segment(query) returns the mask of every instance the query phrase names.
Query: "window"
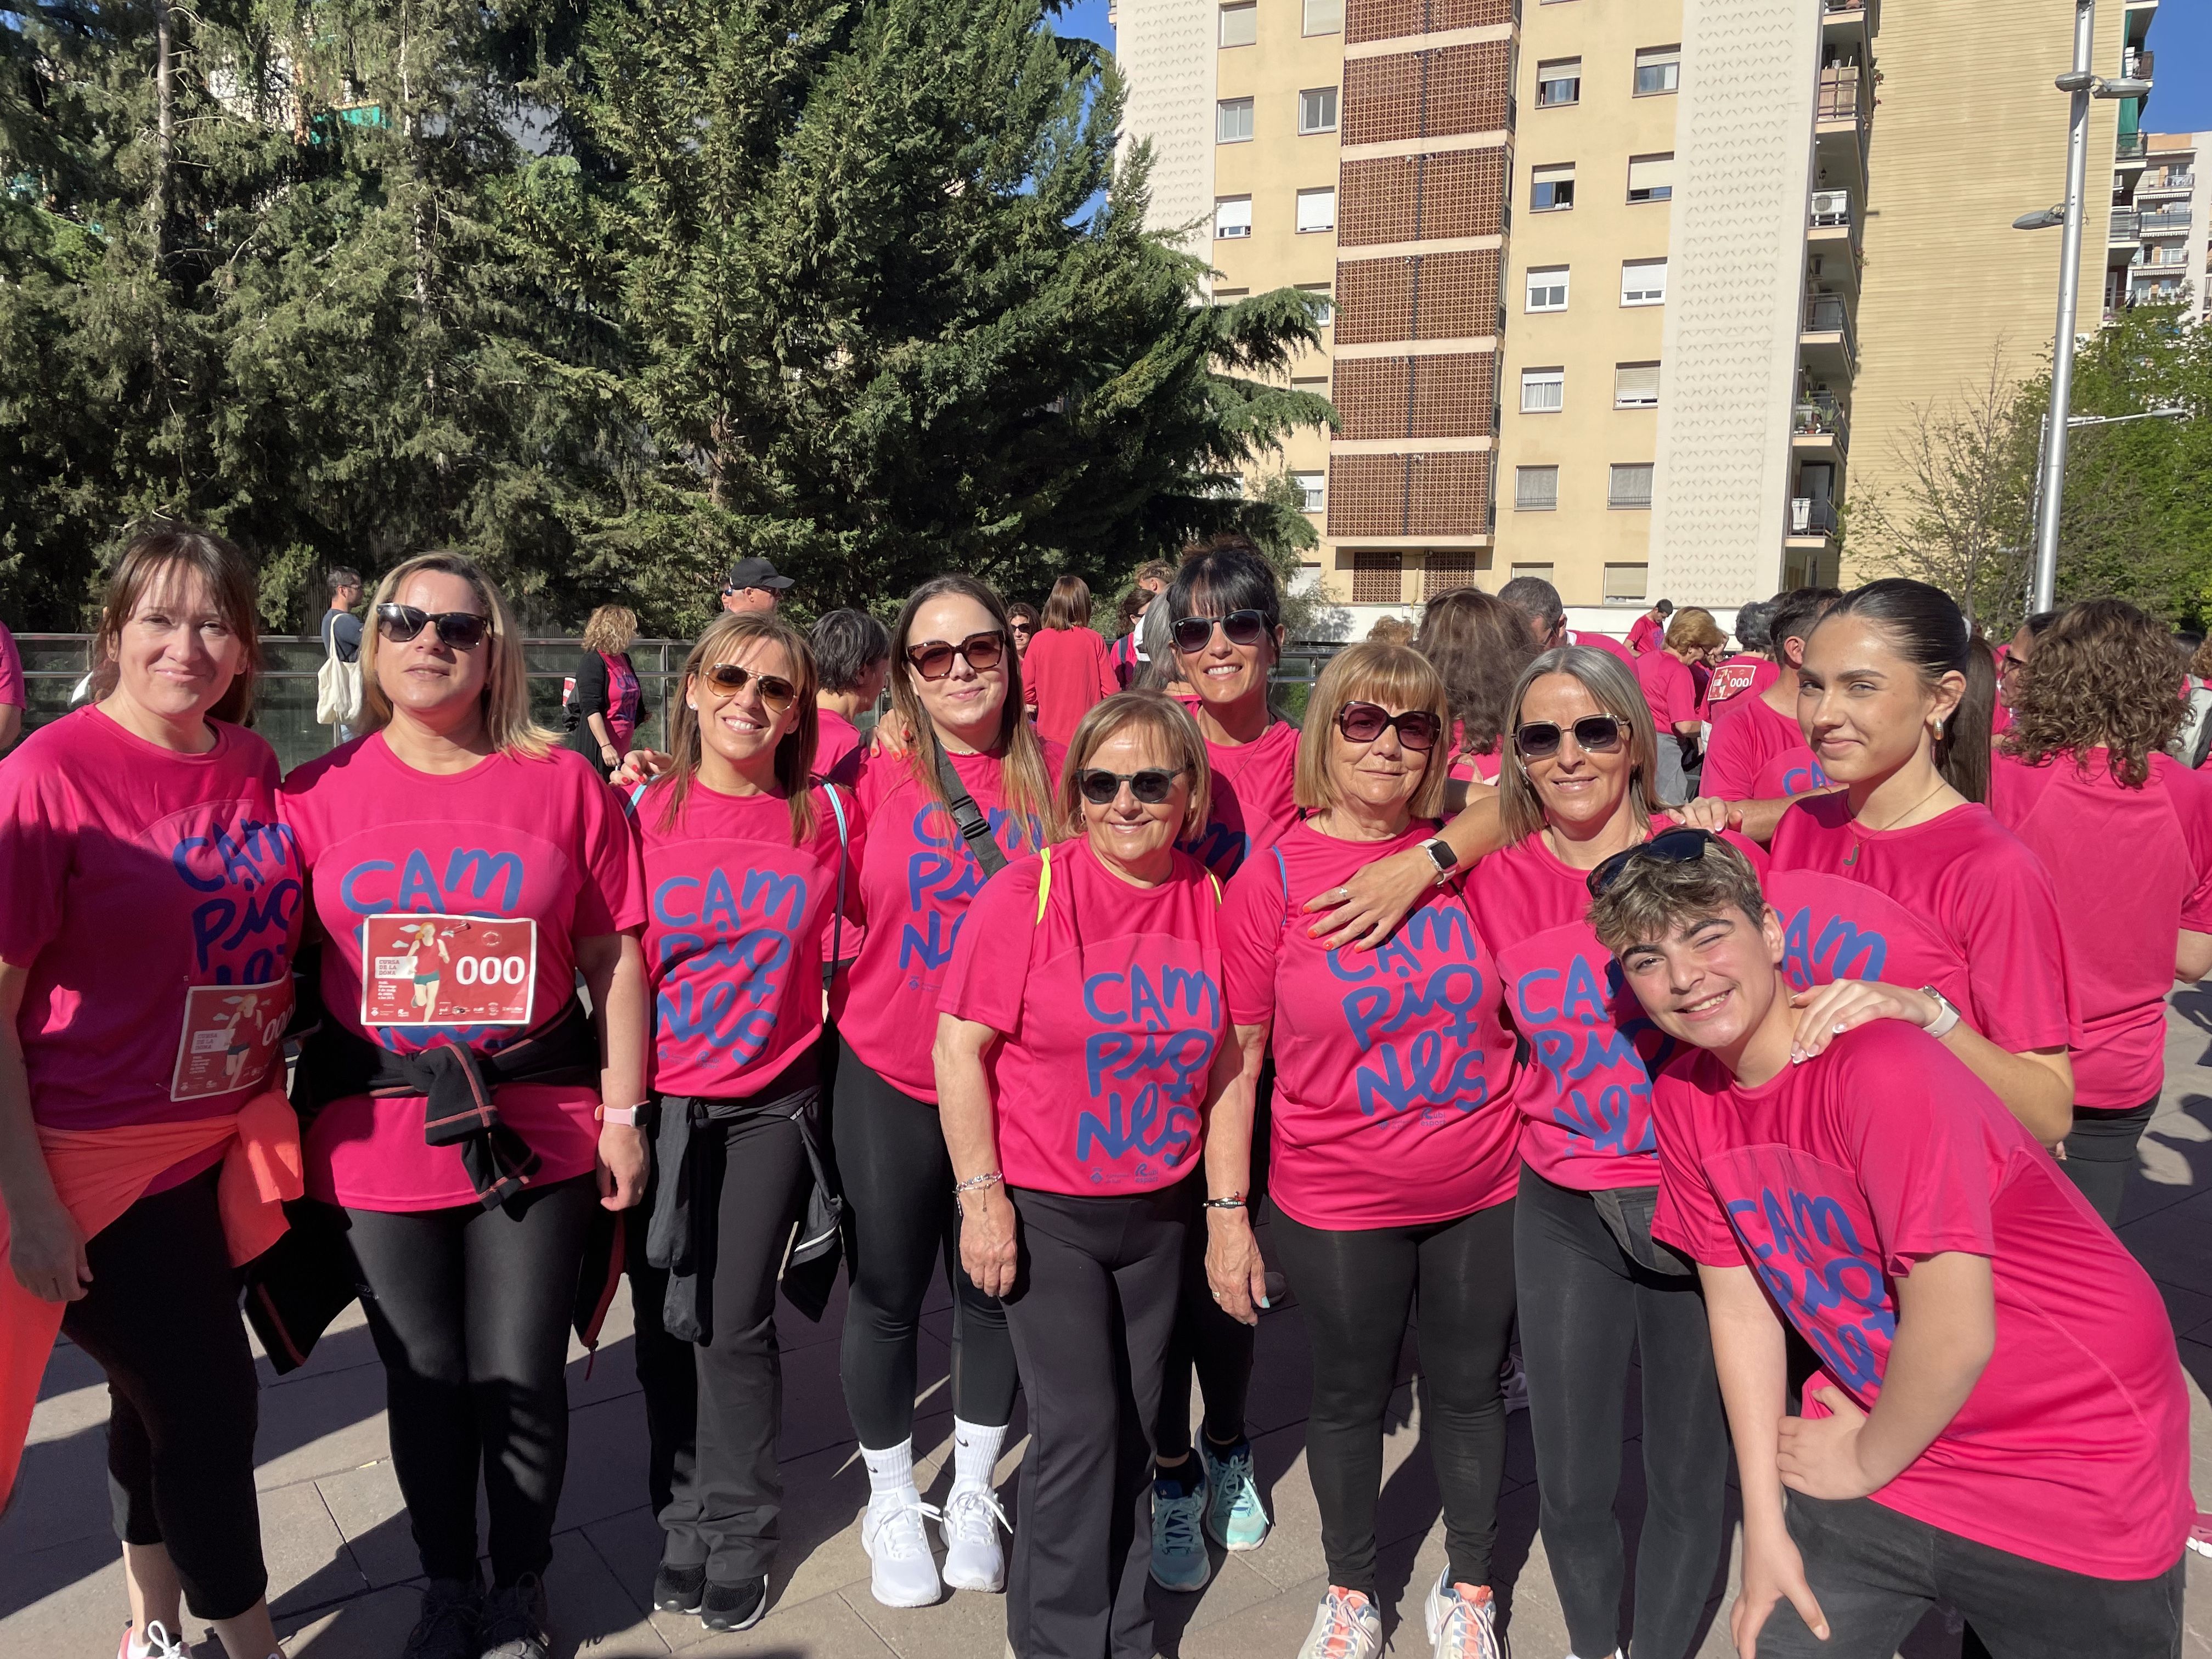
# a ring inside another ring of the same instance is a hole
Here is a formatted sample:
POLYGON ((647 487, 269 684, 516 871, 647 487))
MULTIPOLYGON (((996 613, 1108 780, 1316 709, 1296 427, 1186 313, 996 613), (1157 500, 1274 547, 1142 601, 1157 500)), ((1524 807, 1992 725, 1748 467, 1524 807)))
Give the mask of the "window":
MULTIPOLYGON (((1329 283, 1297 284, 1301 292, 1312 295, 1322 302, 1321 313, 1317 319, 1317 326, 1330 326, 1334 320, 1334 308, 1331 287, 1329 283)), ((1320 383, 1326 388, 1326 380, 1320 383)))
POLYGON ((1291 474, 1291 480, 1303 494, 1303 511, 1310 514, 1319 514, 1326 511, 1326 473, 1322 471, 1295 471, 1291 474))
POLYGON ((1651 504, 1653 465, 1650 463, 1637 464, 1614 464, 1611 466, 1607 504, 1609 507, 1620 509, 1649 509, 1651 504))
POLYGON ((1554 566, 1549 563, 1515 563, 1510 568, 1512 579, 1532 578, 1551 583, 1554 578, 1554 566))
POLYGON ((1642 96, 1676 93, 1679 88, 1680 50, 1678 45, 1638 50, 1635 60, 1634 95, 1642 96))
POLYGON ((1521 377, 1521 409, 1522 412, 1557 412, 1562 410, 1564 399, 1564 368, 1524 368, 1521 377))
POLYGON ((1631 203, 1662 202, 1671 199, 1674 157, 1672 154, 1632 158, 1629 164, 1627 201, 1631 203))
MULTIPOLYGON (((1558 465, 1516 466, 1516 472, 1515 506, 1516 511, 1551 511, 1556 509, 1558 500, 1558 465)), ((1516 567, 1513 573, 1517 576, 1527 573, 1522 567, 1516 567)))
POLYGON ((1297 193, 1296 228, 1300 233, 1330 231, 1335 228, 1336 190, 1333 187, 1300 191, 1297 193))
POLYGON ((1217 199, 1215 212, 1215 237, 1223 240, 1249 238, 1252 222, 1251 198, 1248 196, 1217 199))
POLYGON ((1666 297, 1667 259, 1625 261, 1622 269, 1620 303, 1625 307, 1663 304, 1666 297))
POLYGON ((1249 296, 1250 289, 1243 287, 1231 288, 1223 287, 1212 289, 1209 295, 1210 301, 1217 306, 1232 304, 1249 296))
POLYGON ((1614 404, 1615 409, 1638 409, 1656 407, 1659 402, 1660 364, 1654 362, 1616 364, 1614 404))
POLYGON ((1603 599, 1606 604, 1644 603, 1648 588, 1648 564, 1612 564, 1608 563, 1603 568, 1603 599))
POLYGON ((1355 603, 1395 605, 1402 602, 1401 555, 1395 550, 1359 550, 1353 553, 1352 602, 1355 603))
POLYGON ((1323 397, 1328 397, 1330 383, 1329 377, 1324 375, 1313 377, 1293 377, 1291 382, 1293 390, 1323 397))
POLYGON ((1568 306, 1570 270, 1567 266, 1531 269, 1526 272, 1526 310, 1529 312, 1565 311, 1568 306))
POLYGON ((1217 143, 1250 142, 1253 137, 1254 100, 1247 97, 1220 100, 1217 106, 1217 143))
POLYGON ((1332 86, 1303 90, 1299 93, 1298 133, 1305 135, 1335 131, 1338 128, 1339 88, 1332 86))
POLYGON ((1572 163, 1533 168, 1532 173, 1531 209, 1536 212, 1571 209, 1574 198, 1574 170, 1572 163))
POLYGON ((1344 15, 1344 0, 1304 0, 1302 32, 1304 35, 1310 36, 1342 33, 1344 15))
POLYGON ((1256 40, 1257 5, 1255 0, 1243 0, 1243 3, 1224 4, 1219 9, 1218 46, 1223 48, 1253 46, 1256 40))
POLYGON ((1430 550, 1424 558, 1423 599, 1430 599, 1454 589, 1478 586, 1480 574, 1491 568, 1491 556, 1487 550, 1430 550))
POLYGON ((1579 58, 1542 62, 1537 66, 1537 107, 1553 107, 1578 104, 1582 67, 1579 58))

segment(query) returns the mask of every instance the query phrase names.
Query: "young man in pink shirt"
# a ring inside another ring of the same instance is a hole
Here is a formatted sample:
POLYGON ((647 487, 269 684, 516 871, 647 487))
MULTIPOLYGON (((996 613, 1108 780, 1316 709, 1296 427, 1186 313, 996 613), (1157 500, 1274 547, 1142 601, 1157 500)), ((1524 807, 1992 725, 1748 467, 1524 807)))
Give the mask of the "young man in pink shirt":
POLYGON ((1692 1050, 1654 1084, 1662 1179, 1652 1235, 1698 1262, 1743 1493, 1745 1558, 1730 1632, 1743 1659, 1886 1659, 1931 1606, 1955 1607, 1997 1659, 2163 1659, 2180 1650, 2184 1552, 2191 1525, 2188 1401, 2166 1314, 2150 1279, 2018 1121, 1937 1039, 1959 1015, 1941 994, 1879 985, 1807 1023, 1782 976, 1784 933, 1747 860, 1727 844, 1678 832, 1618 855, 1591 872, 1592 924, 1656 1025, 1692 1050), (1786 1415, 1786 1327, 1796 1329, 1820 1358, 1796 1415, 1786 1415))

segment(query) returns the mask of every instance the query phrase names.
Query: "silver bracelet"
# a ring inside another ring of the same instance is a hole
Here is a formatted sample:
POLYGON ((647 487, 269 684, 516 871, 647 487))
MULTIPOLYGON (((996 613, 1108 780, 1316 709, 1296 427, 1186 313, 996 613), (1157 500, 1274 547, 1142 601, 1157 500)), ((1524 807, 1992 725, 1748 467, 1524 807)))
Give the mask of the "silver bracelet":
POLYGON ((1004 1178, 1001 1172, 994 1170, 976 1175, 957 1182, 955 1188, 956 1197, 995 1184, 1002 1184, 1004 1178))

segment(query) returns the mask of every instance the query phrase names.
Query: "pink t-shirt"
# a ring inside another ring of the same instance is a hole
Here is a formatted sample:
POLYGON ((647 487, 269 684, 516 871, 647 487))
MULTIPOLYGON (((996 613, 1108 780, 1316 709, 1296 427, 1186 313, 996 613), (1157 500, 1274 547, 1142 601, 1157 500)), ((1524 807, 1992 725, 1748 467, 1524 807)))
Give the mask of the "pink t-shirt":
POLYGON ((1613 656, 1632 669, 1638 659, 1621 642, 1601 633, 1576 633, 1570 630, 1565 636, 1565 642, 1569 645, 1584 647, 1601 651, 1613 656))
POLYGON ((1765 655, 1739 653, 1714 666, 1701 701, 1701 716, 1711 723, 1721 711, 1740 696, 1758 695, 1778 681, 1780 670, 1765 655))
POLYGON ((1874 887, 1925 921, 1964 965, 1971 998, 1960 1007, 1981 1034, 2010 1053, 2065 1048, 2077 1038, 2075 1005, 2055 895, 2049 877, 2033 853, 1978 804, 1963 804, 1924 823, 1901 830, 1869 831, 1853 825, 1847 794, 1802 798, 1783 814, 1771 846, 1774 870, 1816 870, 1874 887))
POLYGON ((12 634, 3 624, 0 624, 0 705, 27 708, 27 686, 18 647, 12 634))
POLYGON ((1665 624, 1648 615, 1640 615, 1631 626, 1626 637, 1626 649, 1633 656, 1641 658, 1660 649, 1663 646, 1665 624))
POLYGON ((2105 750, 2090 750, 2087 774, 2067 756, 2035 767, 2000 753, 1993 763, 1990 811, 2039 857, 2051 882, 2079 1006, 2081 1039, 2072 1057, 2076 1104, 2109 1110, 2138 1106, 2160 1094, 2164 1079, 2166 994, 2172 987, 2179 931, 2212 932, 2212 791, 2202 777, 2165 754, 2150 755, 2150 780, 2141 790, 2122 787, 2112 776, 2105 750))
POLYGON ((1713 723, 1699 787, 1702 794, 1731 801, 1767 799, 1755 793, 1755 784, 1767 762, 1791 750, 1805 747, 1805 736, 1795 719, 1777 713, 1761 695, 1746 695, 1726 705, 1713 723))
POLYGON ((1831 782, 1813 749, 1802 744, 1772 755, 1761 763, 1755 776, 1748 799, 1757 800, 1790 799, 1829 787, 1831 782))
MULTIPOLYGON (((328 1019, 397 1054, 416 1054, 450 1037, 486 1054, 510 1046, 550 1022, 575 995, 575 941, 642 927, 646 919, 640 852, 618 798, 583 757, 559 748, 540 761, 496 753, 456 775, 420 773, 393 756, 380 731, 300 766, 284 781, 279 801, 309 874, 310 902, 325 938, 319 980, 328 1019), (433 1024, 404 1016, 497 1003, 498 1022, 433 1024), (392 917, 428 917, 409 925, 404 948, 392 942, 392 917)), ((476 1203, 459 1146, 425 1144, 422 1097, 356 1095, 329 1103, 313 1121, 305 1147, 308 1192, 349 1207, 405 1212, 476 1203)), ((499 1111, 542 1158, 541 1184, 586 1174, 595 1164, 598 1092, 596 1084, 501 1085, 499 1111)))
POLYGON ((1039 628, 1024 658, 1024 684, 1034 689, 1038 732, 1046 740, 1064 745, 1071 739, 1083 715, 1094 705, 1120 690, 1102 638, 1086 626, 1064 629, 1039 628))
POLYGON ((1244 862, 1277 841, 1300 817, 1293 799, 1293 776, 1300 729, 1280 720, 1269 726, 1254 743, 1235 746, 1206 744, 1212 778, 1208 823, 1195 839, 1179 843, 1225 883, 1244 862))
MULTIPOLYGON (((1991 1261, 1996 1312, 1996 1349, 1962 1407, 1918 1458, 1874 1494, 1874 1501, 1942 1530, 2072 1572, 2124 1581, 2156 1577, 2179 1559, 2191 1525, 2189 1402, 2166 1312, 2149 1278, 2043 1150, 1988 1089, 1936 1039, 1887 1019, 1844 1033, 1825 1054, 1753 1089, 1737 1085, 1711 1054, 1699 1054, 1662 1075, 1655 1093, 1663 1177, 1653 1234, 1710 1266, 1753 1267, 1778 1310, 1817 1351, 1826 1378, 1866 1410, 1878 1400, 1898 1322, 1895 1282, 1934 1254, 1961 1252, 1991 1261)), ((1808 1418, 1827 1414, 1810 1389, 1802 1402, 1808 1418)))
POLYGON ((34 1121, 56 1129, 86 1130, 216 1117, 236 1112, 276 1062, 292 1000, 291 963, 304 913, 301 860, 276 809, 278 763, 266 741, 239 726, 211 720, 216 744, 204 755, 181 755, 144 740, 89 705, 33 732, 0 769, 0 960, 28 970, 17 1023, 34 1121))
MULTIPOLYGON (((852 969, 840 975, 832 991, 832 1016, 840 1036, 866 1065, 907 1095, 933 1103, 937 1099, 933 1059, 939 988, 970 905, 985 880, 946 809, 922 786, 910 757, 878 755, 864 763, 857 796, 869 833, 857 884, 866 932, 852 969)), ((956 774, 989 821, 996 843, 1012 860, 1035 850, 1043 841, 1043 823, 1038 816, 1018 817, 1005 806, 1000 758, 986 755, 952 755, 956 774)), ((1044 750, 1047 780, 1057 780, 1066 751, 1049 743, 1044 750)))
POLYGON ((1451 781, 1463 783, 1480 782, 1495 784, 1500 763, 1499 743, 1485 750, 1469 752, 1463 750, 1465 739, 1463 723, 1454 721, 1451 737, 1453 757, 1449 773, 1451 781))
MULTIPOLYGON (((1676 1052, 1676 1044, 1651 1024, 1586 919, 1590 904, 1586 873, 1559 860, 1540 832, 1477 861, 1466 880, 1482 939, 1491 942, 1505 981, 1507 1016, 1536 1062, 1514 1093, 1523 1119, 1520 1155, 1539 1174, 1559 1185, 1588 1192, 1652 1184, 1657 1180, 1650 1110, 1651 1074, 1676 1052)), ((1764 856, 1750 843, 1730 837, 1759 866, 1764 856)), ((1655 819, 1654 830, 1668 827, 1672 820, 1655 819)))
POLYGON ((1518 1174, 1516 1042, 1501 1022, 1503 983, 1458 883, 1431 891, 1383 945, 1370 953, 1326 949, 1297 922, 1305 902, 1374 860, 1417 845, 1436 832, 1434 823, 1419 820, 1394 842, 1340 842, 1301 823, 1246 866, 1231 883, 1221 922, 1231 1019, 1237 1026, 1272 1025, 1276 1074, 1269 1192, 1287 1214, 1305 1225, 1340 1231, 1417 1225, 1463 1216, 1512 1197, 1518 1174))
MULTIPOLYGON (((839 824, 824 785, 811 791, 815 829, 805 846, 792 846, 789 802, 772 796, 735 797, 717 793, 695 779, 677 824, 663 828, 669 785, 655 786, 637 802, 634 816, 642 849, 648 917, 642 945, 656 1012, 650 1086, 660 1094, 724 1098, 758 1094, 812 1047, 823 1027, 822 964, 830 945, 841 858, 839 824)), ((858 867, 866 841, 856 804, 845 793, 847 942, 858 938, 858 867)))
POLYGON ((1808 870, 1768 870, 1761 882, 1765 897, 1783 922, 1785 953, 1781 969, 1794 990, 1803 990, 1842 979, 1875 981, 1916 988, 1933 985, 1960 1008, 1967 1006, 1971 986, 1965 966, 1942 936, 1912 912, 1876 889, 1831 874, 1808 870))
POLYGON ((1696 722, 1699 719, 1697 690, 1689 665, 1663 648, 1638 658, 1635 665, 1637 678, 1662 738, 1674 734, 1679 725, 1696 722))
POLYGON ((1218 884, 1194 858, 1176 852, 1170 878, 1150 890, 1127 884, 1101 865, 1085 842, 1073 841, 1013 863, 978 895, 943 984, 939 1010, 1002 1034, 987 1054, 1001 1170, 1009 1185, 1072 1195, 1139 1193, 1171 1186, 1199 1166, 1209 1070, 1225 1032, 1218 884))
POLYGON ((817 744, 814 762, 814 776, 838 784, 849 792, 856 789, 861 764, 860 736, 857 726, 842 714, 829 708, 817 708, 817 744))

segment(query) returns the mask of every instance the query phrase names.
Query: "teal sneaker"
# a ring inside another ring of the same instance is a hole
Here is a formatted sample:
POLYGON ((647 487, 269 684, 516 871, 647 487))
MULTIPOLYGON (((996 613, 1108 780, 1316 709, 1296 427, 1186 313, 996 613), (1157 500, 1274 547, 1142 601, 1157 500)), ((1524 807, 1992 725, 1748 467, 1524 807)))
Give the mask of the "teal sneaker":
POLYGON ((1211 1577, 1211 1562, 1206 1546, 1203 1524, 1207 1493, 1204 1484, 1185 1494, 1174 1481, 1155 1480, 1153 1493, 1151 1577, 1164 1589, 1188 1594, 1203 1589, 1211 1577))
POLYGON ((1225 1456, 1218 1456, 1202 1434, 1198 1438, 1206 1482, 1206 1531, 1228 1551, 1237 1553, 1255 1550, 1264 1543, 1271 1525, 1257 1488, 1249 1439, 1240 1440, 1225 1456))

